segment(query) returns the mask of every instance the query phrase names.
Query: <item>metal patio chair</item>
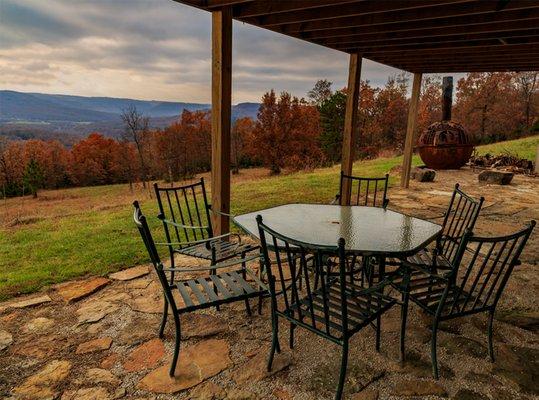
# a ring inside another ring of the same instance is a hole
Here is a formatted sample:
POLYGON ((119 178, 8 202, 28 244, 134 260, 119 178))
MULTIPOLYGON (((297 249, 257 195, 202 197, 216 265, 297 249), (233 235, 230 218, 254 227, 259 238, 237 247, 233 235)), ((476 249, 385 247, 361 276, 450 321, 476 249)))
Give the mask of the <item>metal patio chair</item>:
MULTIPOLYGON (((457 253, 458 247, 466 230, 473 230, 484 201, 484 197, 476 199, 462 191, 457 182, 454 189, 447 209, 444 213, 444 219, 442 223, 442 233, 437 239, 434 248, 424 248, 406 260, 415 264, 421 264, 435 272, 437 270, 450 268, 451 262, 457 253)), ((386 259, 386 265, 399 265, 401 260, 394 258, 386 259)), ((415 276, 411 276, 412 282, 415 276)))
POLYGON ((488 351, 491 361, 494 361, 493 342, 492 332, 495 309, 514 267, 520 265, 519 257, 536 223, 532 220, 527 227, 513 234, 497 237, 480 237, 473 235, 471 230, 467 229, 459 244, 455 255, 450 264, 450 268, 434 272, 420 264, 404 262, 402 267, 419 272, 415 279, 404 285, 404 303, 408 304, 408 298, 418 305, 427 313, 432 316, 433 322, 432 328, 431 351, 433 374, 434 378, 439 379, 436 348, 437 329, 440 322, 460 317, 483 312, 489 312, 488 331, 488 351))
MULTIPOLYGON (((180 315, 197 310, 213 307, 223 304, 244 300, 247 312, 250 316, 249 299, 267 294, 267 289, 254 272, 247 267, 247 261, 259 260, 259 254, 245 258, 237 259, 231 259, 206 267, 184 268, 166 268, 161 262, 156 245, 170 245, 170 243, 155 243, 146 220, 137 201, 134 201, 134 221, 140 233, 162 287, 166 303, 170 305, 175 325, 175 340, 174 351, 169 375, 173 377, 178 359, 181 339, 180 320, 180 315), (192 272, 211 270, 211 275, 192 279, 180 280, 170 279, 166 274, 192 272), (173 292, 182 300, 183 304, 177 305, 173 292), (250 281, 246 280, 249 275, 250 281)), ((161 337, 166 321, 166 316, 159 331, 161 337)))
POLYGON ((342 347, 341 369, 335 398, 341 400, 347 367, 349 339, 364 327, 369 325, 395 304, 396 300, 383 294, 384 288, 390 284, 382 281, 379 285, 366 289, 359 287, 348 281, 346 273, 346 257, 343 238, 333 247, 315 247, 286 237, 276 232, 264 224, 260 215, 257 219, 261 241, 261 250, 265 272, 268 278, 271 303, 272 342, 267 367, 271 371, 275 351, 281 352, 278 337, 280 317, 290 323, 289 346, 293 349, 294 341, 294 330, 298 327, 304 328, 342 347), (332 256, 339 260, 339 276, 331 276, 324 272, 326 256, 332 256), (319 281, 317 285, 313 284, 308 259, 314 260, 314 268, 320 270, 315 274, 319 281))
POLYGON ((387 194, 389 174, 387 174, 382 178, 377 178, 361 177, 346 175, 341 170, 339 193, 332 202, 332 204, 341 204, 343 185, 344 180, 350 180, 351 190, 350 205, 361 206, 369 206, 386 208, 389 202, 387 194))
MULTIPOLYGON (((172 243, 168 246, 171 260, 171 268, 175 266, 174 254, 180 254, 201 259, 208 260, 209 264, 213 265, 226 260, 238 257, 243 258, 247 253, 258 250, 258 246, 242 243, 241 236, 234 233, 229 233, 218 236, 214 235, 211 219, 211 214, 224 215, 231 218, 231 215, 214 210, 208 202, 203 177, 197 182, 192 184, 173 187, 161 187, 155 182, 154 187, 159 209, 158 217, 163 223, 167 242, 172 243)), ((163 320, 166 320, 168 305, 166 302, 163 314, 163 320)), ((174 271, 170 275, 171 283, 174 279, 174 271)), ((159 335, 162 337, 162 328, 159 335)))
MULTIPOLYGON (((339 192, 331 203, 337 205, 341 204, 343 186, 344 181, 349 180, 351 187, 350 205, 355 206, 366 206, 386 208, 389 202, 387 196, 389 173, 382 178, 361 177, 348 175, 341 171, 340 178, 339 192)), ((348 274, 351 278, 359 276, 362 282, 366 279, 371 261, 371 257, 359 257, 356 255, 351 255, 348 263, 349 267, 348 274)))

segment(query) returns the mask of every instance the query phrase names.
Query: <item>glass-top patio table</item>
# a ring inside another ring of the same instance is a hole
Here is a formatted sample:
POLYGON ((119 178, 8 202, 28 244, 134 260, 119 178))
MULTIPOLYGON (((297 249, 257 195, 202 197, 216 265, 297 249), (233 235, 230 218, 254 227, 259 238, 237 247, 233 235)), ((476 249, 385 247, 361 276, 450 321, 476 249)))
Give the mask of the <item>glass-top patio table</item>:
POLYGON ((441 226, 431 222, 394 211, 375 207, 349 206, 310 204, 287 204, 234 217, 234 222, 251 236, 260 239, 256 219, 257 214, 262 216, 264 224, 279 233, 293 239, 316 246, 329 246, 336 247, 339 238, 344 238, 346 251, 364 255, 382 255, 386 257, 404 257, 414 254, 434 240, 441 232, 441 226))

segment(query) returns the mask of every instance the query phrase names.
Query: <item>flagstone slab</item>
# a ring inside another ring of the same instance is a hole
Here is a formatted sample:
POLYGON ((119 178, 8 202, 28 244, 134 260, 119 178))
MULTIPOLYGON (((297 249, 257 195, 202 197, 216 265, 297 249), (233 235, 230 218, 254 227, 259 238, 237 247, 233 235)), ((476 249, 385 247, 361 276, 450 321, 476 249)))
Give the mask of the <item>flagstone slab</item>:
POLYGON ((106 301, 95 301, 89 302, 80 307, 76 312, 78 316, 78 324, 90 323, 94 323, 99 321, 109 314, 117 310, 120 306, 117 304, 106 301))
POLYGON ((127 281, 132 280, 146 275, 149 273, 149 269, 147 265, 138 266, 123 270, 109 275, 109 278, 114 279, 112 280, 127 281))
POLYGON ((0 330, 0 351, 5 349, 6 348, 13 342, 13 338, 11 334, 7 331, 3 330, 0 330))
POLYGON ((242 385, 248 382, 258 382, 288 367, 292 362, 290 355, 285 353, 275 354, 271 371, 267 371, 267 356, 266 352, 259 352, 259 354, 249 360, 244 364, 240 366, 233 372, 232 377, 238 384, 242 385))
POLYGON ((200 342, 181 351, 178 364, 175 372, 175 376, 171 378, 168 373, 169 367, 168 363, 147 374, 138 384, 137 388, 157 393, 175 393, 192 387, 217 374, 232 365, 229 356, 229 345, 225 340, 211 339, 205 341, 200 342))
POLYGON ((107 389, 102 387, 92 387, 90 388, 83 388, 75 390, 70 390, 63 393, 61 400, 112 400, 113 398, 109 393, 107 389))
POLYGON ((13 389, 12 392, 16 397, 24 399, 53 399, 57 397, 57 388, 69 375, 71 368, 71 362, 64 360, 53 360, 42 369, 40 371, 26 379, 21 385, 13 389))
POLYGON ((70 335, 51 334, 47 335, 40 334, 42 335, 30 336, 28 337, 22 342, 17 343, 13 345, 11 351, 15 354, 30 357, 42 359, 51 357, 61 350, 65 349, 72 345, 73 342, 77 340, 76 336, 70 335))
POLYGON ((431 380, 425 380, 413 379, 411 380, 407 380, 396 383, 393 389, 392 394, 395 396, 409 397, 424 396, 430 396, 447 397, 447 392, 444 387, 440 384, 431 380))
POLYGON ((86 373, 85 382, 90 382, 94 384, 101 384, 103 383, 112 385, 117 387, 121 383, 120 379, 108 370, 99 368, 89 368, 86 373))
POLYGON ((100 366, 103 369, 112 369, 115 365, 119 358, 119 357, 118 353, 112 353, 107 356, 101 361, 100 366))
POLYGON ((159 326, 160 320, 158 316, 150 315, 152 316, 140 315, 140 317, 134 319, 121 329, 116 340, 120 345, 135 345, 152 338, 156 337, 159 326))
POLYGON ((58 285, 55 288, 56 292, 65 302, 70 303, 79 300, 92 294, 108 284, 110 281, 109 279, 102 277, 95 277, 86 280, 70 282, 58 285))
POLYGON ((220 386, 210 381, 199 385, 194 388, 189 395, 190 400, 221 400, 226 398, 227 394, 225 390, 220 386))
POLYGON ((182 331, 182 338, 192 338, 197 337, 202 338, 217 335, 228 331, 228 325, 224 319, 208 314, 202 314, 190 313, 181 317, 182 331))
POLYGON ((50 329, 55 325, 55 321, 51 319, 44 317, 38 317, 33 319, 24 325, 22 329, 24 333, 41 333, 50 329))
POLYGON ((48 295, 39 295, 41 296, 36 296, 20 298, 13 301, 6 302, 0 304, 0 313, 10 308, 17 308, 17 309, 30 307, 35 306, 53 301, 48 295))
POLYGON ((156 338, 140 345, 131 352, 123 366, 125 371, 130 372, 136 372, 155 367, 165 354, 165 348, 163 343, 160 339, 156 338))
POLYGON ((85 354, 109 349, 112 343, 112 339, 108 337, 100 338, 96 339, 86 342, 82 343, 77 347, 76 354, 85 354))

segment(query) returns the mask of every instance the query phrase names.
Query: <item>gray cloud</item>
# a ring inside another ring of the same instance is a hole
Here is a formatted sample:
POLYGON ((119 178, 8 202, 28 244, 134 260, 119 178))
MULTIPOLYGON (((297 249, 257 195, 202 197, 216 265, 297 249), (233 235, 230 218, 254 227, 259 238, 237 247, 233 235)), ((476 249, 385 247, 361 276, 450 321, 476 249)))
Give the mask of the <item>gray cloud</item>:
MULTIPOLYGON (((3 87, 16 90, 171 100, 206 102, 210 101, 211 33, 211 18, 209 13, 168 0, 0 0, 0 71, 3 87)), ((329 79, 337 89, 346 85, 348 55, 244 24, 235 22, 233 48, 233 102, 258 101, 264 92, 272 88, 278 91, 286 90, 303 97, 317 79, 329 79)), ((388 76, 400 71, 367 60, 363 67, 362 77, 375 85, 384 85, 388 76)))

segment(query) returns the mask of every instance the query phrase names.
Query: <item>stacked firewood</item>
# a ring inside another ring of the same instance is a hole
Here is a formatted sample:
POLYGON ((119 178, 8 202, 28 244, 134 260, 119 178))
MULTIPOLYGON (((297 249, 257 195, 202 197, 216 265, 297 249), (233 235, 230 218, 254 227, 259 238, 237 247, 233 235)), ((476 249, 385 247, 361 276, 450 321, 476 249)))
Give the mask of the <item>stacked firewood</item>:
POLYGON ((492 155, 488 153, 484 155, 473 154, 468 163, 472 168, 484 168, 499 169, 521 174, 534 174, 534 163, 529 160, 521 158, 509 153, 505 153, 497 155, 492 155))

